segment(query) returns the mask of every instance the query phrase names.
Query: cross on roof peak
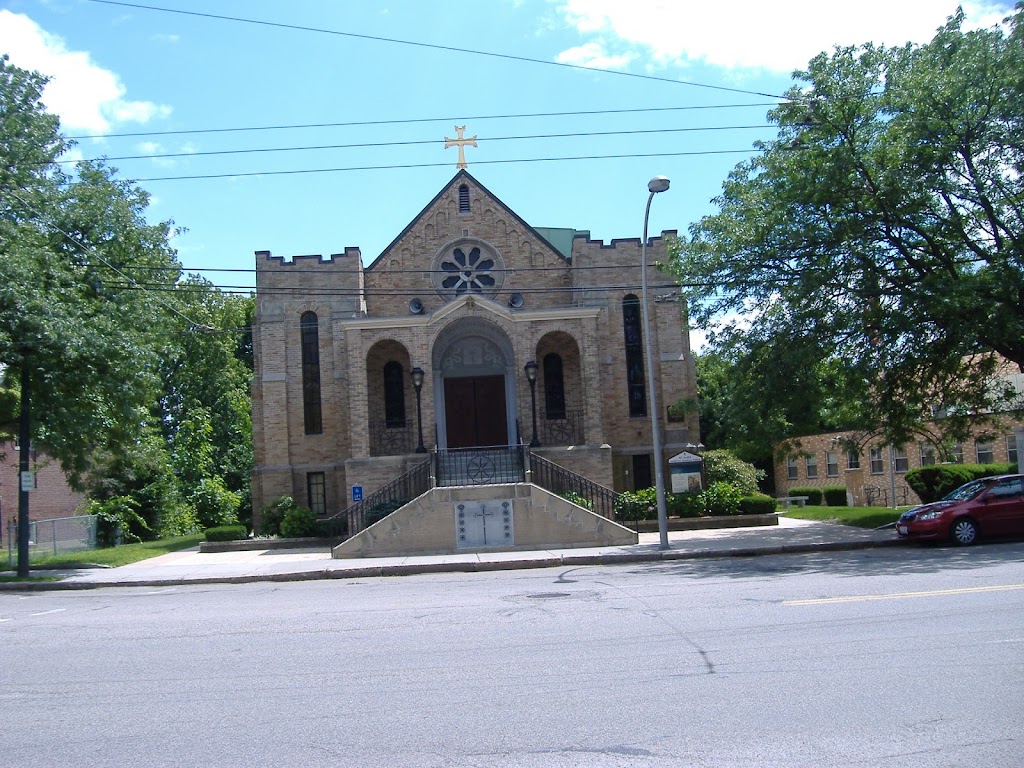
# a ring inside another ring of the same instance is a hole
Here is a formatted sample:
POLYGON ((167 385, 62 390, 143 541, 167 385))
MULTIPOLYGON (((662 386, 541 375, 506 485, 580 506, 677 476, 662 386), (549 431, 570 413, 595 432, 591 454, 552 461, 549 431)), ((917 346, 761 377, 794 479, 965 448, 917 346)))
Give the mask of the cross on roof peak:
POLYGON ((464 152, 464 146, 470 146, 477 147, 476 135, 470 138, 464 138, 465 125, 461 126, 454 126, 456 132, 457 138, 453 139, 445 136, 445 149, 455 146, 458 146, 458 158, 457 169, 462 170, 467 169, 467 165, 464 152))

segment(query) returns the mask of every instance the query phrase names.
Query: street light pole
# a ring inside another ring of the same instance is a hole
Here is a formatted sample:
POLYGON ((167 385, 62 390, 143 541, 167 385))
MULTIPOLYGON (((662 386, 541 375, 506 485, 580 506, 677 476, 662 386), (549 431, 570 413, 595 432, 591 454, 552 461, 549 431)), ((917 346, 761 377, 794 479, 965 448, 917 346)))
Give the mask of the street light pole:
POLYGON ((536 407, 536 401, 535 394, 538 364, 533 360, 531 360, 525 364, 524 369, 530 386, 531 394, 532 439, 529 443, 530 447, 538 447, 542 444, 538 438, 537 430, 536 407))
POLYGON ((648 183, 649 195, 645 210, 641 248, 641 258, 642 304, 649 398, 652 426, 652 435, 655 466, 658 522, 661 549, 669 549, 666 499, 664 485, 664 459, 661 441, 659 411, 657 397, 649 306, 646 251, 647 247, 649 215, 654 194, 668 190, 671 180, 662 176, 656 176, 648 183))

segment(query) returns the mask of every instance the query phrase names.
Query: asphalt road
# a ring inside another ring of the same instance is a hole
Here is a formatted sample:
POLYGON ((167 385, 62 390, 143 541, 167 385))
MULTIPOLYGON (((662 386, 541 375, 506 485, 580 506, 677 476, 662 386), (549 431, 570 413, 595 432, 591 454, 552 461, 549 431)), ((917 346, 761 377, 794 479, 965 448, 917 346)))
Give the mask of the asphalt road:
POLYGON ((272 584, 108 589, 83 592, 0 593, 0 761, 8 766, 488 766, 733 766, 766 767, 885 766, 1022 766, 1024 757, 1024 542, 964 549, 912 548, 600 567, 272 584))

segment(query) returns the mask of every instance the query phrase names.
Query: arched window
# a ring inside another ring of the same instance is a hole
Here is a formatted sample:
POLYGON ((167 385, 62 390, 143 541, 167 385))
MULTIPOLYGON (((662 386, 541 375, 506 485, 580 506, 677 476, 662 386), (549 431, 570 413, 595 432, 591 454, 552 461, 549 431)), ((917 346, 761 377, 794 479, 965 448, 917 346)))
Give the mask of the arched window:
POLYGON ((546 420, 565 419, 566 415, 565 396, 562 359, 559 354, 549 353, 543 359, 545 407, 546 420))
POLYGON ((464 184, 459 186, 459 213, 466 213, 470 212, 470 200, 469 189, 467 185, 464 184))
POLYGON ((641 326, 641 311, 640 302, 636 295, 626 295, 622 302, 629 412, 630 416, 646 416, 646 396, 643 340, 641 326))
POLYGON ((394 360, 386 363, 383 370, 384 390, 385 422, 387 428, 398 428, 406 426, 405 402, 405 379, 402 365, 394 360))
POLYGON ((322 424, 319 351, 318 328, 318 316, 313 312, 306 312, 301 316, 300 323, 304 423, 306 434, 322 434, 322 424))

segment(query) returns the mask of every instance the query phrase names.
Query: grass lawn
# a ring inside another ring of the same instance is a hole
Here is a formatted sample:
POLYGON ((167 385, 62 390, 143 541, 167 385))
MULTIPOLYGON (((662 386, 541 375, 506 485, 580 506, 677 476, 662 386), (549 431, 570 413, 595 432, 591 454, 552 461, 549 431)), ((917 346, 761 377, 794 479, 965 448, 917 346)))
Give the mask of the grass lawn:
POLYGON ((880 507, 854 507, 806 506, 804 507, 791 507, 785 516, 806 520, 825 521, 865 528, 874 528, 893 523, 898 519, 899 515, 910 507, 903 507, 895 509, 880 507))
MULTIPOLYGON (((129 564, 164 554, 196 546, 205 539, 203 533, 189 535, 148 542, 128 544, 116 547, 72 552, 55 555, 32 555, 30 561, 32 568, 54 568, 69 567, 87 563, 115 567, 129 564)), ((0 571, 9 570, 8 558, 4 557, 0 563, 0 571)), ((16 564, 17 556, 16 550, 14 558, 16 564)))

